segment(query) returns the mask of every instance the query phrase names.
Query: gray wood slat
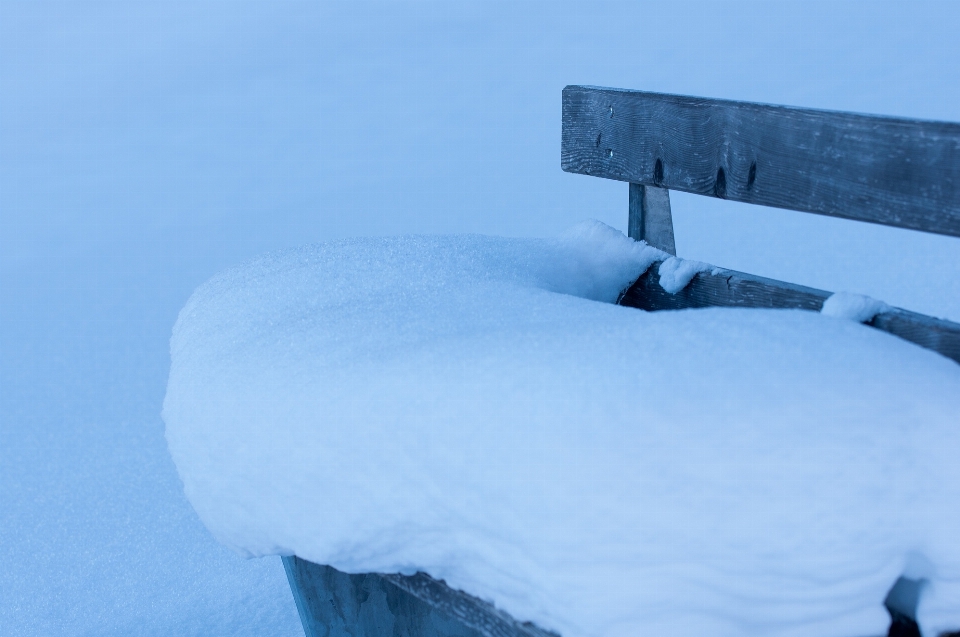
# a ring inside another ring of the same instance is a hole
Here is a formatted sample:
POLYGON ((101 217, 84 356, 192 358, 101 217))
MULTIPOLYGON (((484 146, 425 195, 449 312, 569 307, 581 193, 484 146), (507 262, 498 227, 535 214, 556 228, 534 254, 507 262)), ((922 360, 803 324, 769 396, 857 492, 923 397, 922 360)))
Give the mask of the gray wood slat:
POLYGON ((529 623, 517 621, 491 604, 449 587, 442 581, 420 572, 411 576, 371 573, 349 575, 328 566, 316 564, 293 556, 282 559, 304 629, 307 637, 560 637, 529 623))
POLYGON ((563 90, 561 165, 566 171, 740 201, 955 236, 960 236, 960 124, 886 117, 594 87, 568 86, 563 90))
MULTIPOLYGON (((621 297, 619 304, 650 311, 709 307, 713 306, 757 308, 803 309, 818 312, 831 293, 824 291, 730 270, 718 269, 713 273, 698 273, 684 289, 675 294, 668 293, 659 285, 658 262, 651 266, 621 297)), ((937 352, 960 363, 960 324, 894 308, 876 316, 868 325, 887 332, 926 348, 937 352)))

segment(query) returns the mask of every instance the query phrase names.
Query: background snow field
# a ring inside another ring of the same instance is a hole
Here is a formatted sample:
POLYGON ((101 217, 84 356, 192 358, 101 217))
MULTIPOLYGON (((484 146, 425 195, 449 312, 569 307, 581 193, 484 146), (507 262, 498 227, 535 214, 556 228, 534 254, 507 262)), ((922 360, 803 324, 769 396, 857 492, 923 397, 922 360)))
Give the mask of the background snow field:
POLYGON ((215 537, 243 555, 292 554, 350 572, 426 572, 566 637, 656 635, 816 635, 824 637, 883 634, 889 622, 882 600, 905 569, 932 582, 921 598, 919 621, 928 636, 960 626, 960 465, 955 461, 960 439, 960 365, 856 322, 808 312, 719 309, 648 313, 610 303, 662 253, 597 222, 585 222, 555 240, 454 236, 358 239, 282 251, 220 274, 199 288, 181 312, 171 343, 172 365, 163 412, 170 449, 192 504, 215 537))
MULTIPOLYGON (((190 507, 167 448, 160 414, 169 372, 171 327, 193 291, 216 273, 269 251, 360 236, 471 233, 517 237, 552 237, 585 217, 626 230, 627 185, 563 172, 559 165, 561 90, 566 84, 589 84, 960 122, 960 3, 785 0, 766 2, 713 0, 332 2, 328 1, 0 0, 0 565, 0 635, 204 635, 303 635, 279 558, 243 560, 214 540, 190 507)), ((916 311, 960 321, 960 240, 680 194, 671 195, 679 256, 833 291, 848 290, 916 311)))

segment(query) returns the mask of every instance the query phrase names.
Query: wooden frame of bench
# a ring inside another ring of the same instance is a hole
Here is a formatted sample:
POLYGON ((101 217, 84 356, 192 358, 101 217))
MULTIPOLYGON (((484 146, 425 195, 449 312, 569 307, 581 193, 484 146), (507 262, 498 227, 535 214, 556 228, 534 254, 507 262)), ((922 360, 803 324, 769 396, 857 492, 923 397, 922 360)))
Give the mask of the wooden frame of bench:
MULTIPOLYGON (((563 90, 561 164, 564 171, 629 182, 628 235, 672 254, 676 254, 669 189, 734 200, 960 237, 960 124, 874 116, 583 86, 568 86, 563 90)), ((283 557, 283 562, 307 637, 379 637, 558 637, 529 623, 518 622, 494 606, 420 572, 411 576, 372 573, 351 575, 295 557, 283 557)), ((723 306, 820 310, 829 292, 724 269, 699 274, 680 292, 670 295, 659 286, 656 263, 622 295, 619 304, 651 310, 723 306)), ((867 323, 960 362, 960 325, 892 307, 867 323)), ((891 605, 890 637, 920 637, 913 615, 891 605)), ((896 586, 919 587, 919 583, 901 578, 896 586)))
MULTIPOLYGON (((564 171, 629 182, 629 236, 676 255, 668 189, 732 200, 960 237, 960 124, 875 116, 594 87, 568 86, 563 90, 561 163, 564 171)), ((651 310, 723 306, 820 310, 829 292, 724 269, 697 274, 688 286, 673 296, 659 287, 656 263, 621 297, 620 304, 651 310)), ((867 323, 960 362, 960 324, 892 307, 867 323)))

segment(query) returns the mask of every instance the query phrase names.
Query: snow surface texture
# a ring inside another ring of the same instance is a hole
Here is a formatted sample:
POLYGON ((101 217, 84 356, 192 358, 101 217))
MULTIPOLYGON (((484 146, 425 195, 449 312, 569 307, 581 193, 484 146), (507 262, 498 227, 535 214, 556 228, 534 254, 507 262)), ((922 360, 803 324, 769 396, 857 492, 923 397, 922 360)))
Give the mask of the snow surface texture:
POLYGON ((947 359, 870 328, 810 312, 725 309, 648 313, 607 303, 663 254, 596 222, 581 224, 556 241, 468 236, 357 239, 280 252, 220 274, 199 288, 181 312, 171 340, 172 364, 163 414, 169 447, 192 504, 217 539, 244 555, 294 554, 350 572, 413 572, 419 569, 567 637, 638 635, 782 635, 840 637, 884 634, 889 620, 881 602, 900 574, 927 578, 918 617, 926 635, 960 627, 960 471, 957 461, 960 367, 947 359))
POLYGON ((867 322, 871 320, 878 314, 891 309, 887 304, 871 297, 847 292, 838 292, 833 294, 824 302, 821 311, 823 315, 852 320, 858 322, 867 322))

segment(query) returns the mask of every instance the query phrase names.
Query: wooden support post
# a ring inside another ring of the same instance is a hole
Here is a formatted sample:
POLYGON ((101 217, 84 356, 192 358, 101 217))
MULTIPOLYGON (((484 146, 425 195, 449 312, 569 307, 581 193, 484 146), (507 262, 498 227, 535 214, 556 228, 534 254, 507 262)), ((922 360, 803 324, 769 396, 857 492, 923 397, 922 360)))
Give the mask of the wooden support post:
POLYGON ((633 183, 629 183, 629 207, 628 236, 638 241, 643 240, 652 246, 662 250, 672 255, 676 255, 674 234, 668 189, 633 183))

